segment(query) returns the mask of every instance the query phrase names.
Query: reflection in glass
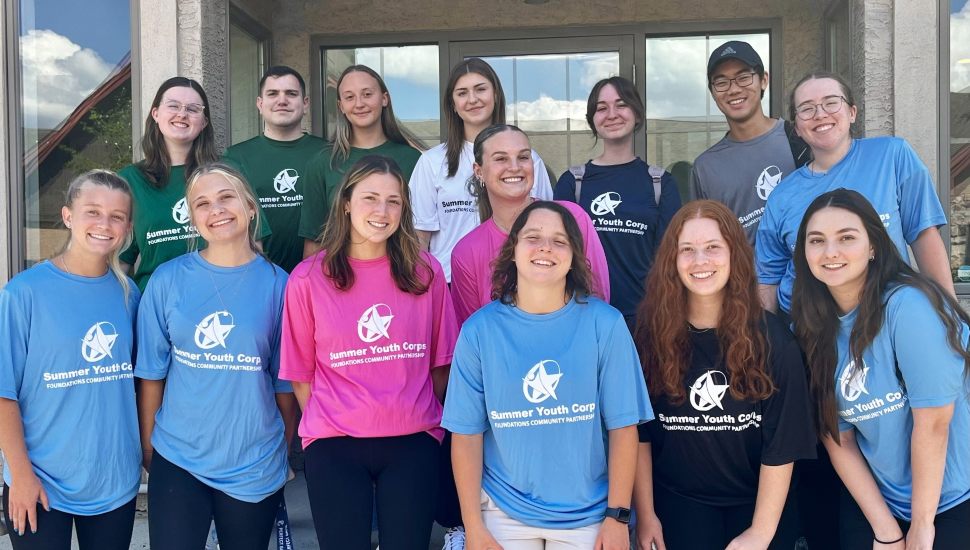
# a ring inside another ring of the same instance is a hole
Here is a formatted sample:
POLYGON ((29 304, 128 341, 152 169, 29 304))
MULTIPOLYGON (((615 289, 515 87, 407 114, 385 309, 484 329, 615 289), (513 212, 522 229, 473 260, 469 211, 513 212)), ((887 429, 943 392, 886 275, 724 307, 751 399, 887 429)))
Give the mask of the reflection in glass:
POLYGON ((950 116, 949 156, 950 192, 951 267, 958 282, 970 282, 970 245, 968 237, 970 233, 970 3, 966 0, 950 0, 949 24, 950 28, 949 90, 950 116))
POLYGON ((256 136, 262 132, 261 120, 255 105, 256 98, 259 93, 259 81, 266 68, 263 43, 237 25, 230 22, 229 32, 230 116, 230 145, 236 144, 256 136))
POLYGON ((336 83, 344 69, 355 64, 361 64, 370 67, 384 79, 393 100, 394 111, 399 120, 429 147, 440 142, 440 103, 438 55, 438 45, 417 45, 412 46, 341 49, 329 49, 324 52, 324 65, 323 69, 325 82, 324 99, 325 125, 325 137, 332 135, 336 113, 336 83))
POLYGON ((55 254, 67 239, 60 214, 67 184, 79 173, 94 168, 118 169, 131 162, 131 139, 130 16, 128 0, 90 0, 83 2, 53 2, 41 0, 20 0, 18 71, 22 85, 20 125, 24 155, 25 229, 26 267, 55 254))
MULTIPOLYGON (((646 38, 646 64, 647 158, 649 162, 661 165, 672 173, 682 187, 686 186, 686 178, 694 159, 702 152, 722 138, 728 129, 724 116, 718 109, 707 87, 707 62, 711 51, 728 40, 742 40, 750 43, 761 56, 766 68, 770 67, 769 37, 768 33, 750 34, 686 36, 646 38)), ((762 101, 764 112, 770 113, 770 87, 762 101)))
POLYGON ((570 166, 582 163, 601 153, 601 145, 597 146, 585 119, 586 103, 591 88, 600 79, 619 74, 619 52, 593 52, 591 53, 483 57, 494 68, 502 83, 507 103, 507 121, 520 127, 529 134, 532 145, 552 173, 553 182, 570 166))

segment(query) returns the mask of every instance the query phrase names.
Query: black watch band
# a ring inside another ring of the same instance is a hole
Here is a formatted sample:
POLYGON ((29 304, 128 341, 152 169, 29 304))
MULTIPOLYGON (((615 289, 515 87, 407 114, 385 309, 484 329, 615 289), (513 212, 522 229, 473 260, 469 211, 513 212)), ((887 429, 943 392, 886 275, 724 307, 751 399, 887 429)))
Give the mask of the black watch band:
POLYGON ((614 508, 608 507, 606 510, 605 516, 611 518, 621 523, 625 524, 629 524, 631 520, 631 510, 628 508, 624 508, 620 507, 614 508))

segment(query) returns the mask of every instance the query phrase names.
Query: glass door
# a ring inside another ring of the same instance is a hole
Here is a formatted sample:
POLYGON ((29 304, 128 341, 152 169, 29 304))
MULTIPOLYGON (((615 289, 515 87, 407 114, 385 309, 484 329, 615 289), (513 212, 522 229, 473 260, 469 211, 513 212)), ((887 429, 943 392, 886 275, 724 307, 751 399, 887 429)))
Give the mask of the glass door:
MULTIPOLYGON (((525 40, 519 39, 452 43, 449 60, 452 67, 468 57, 481 57, 496 70, 506 95, 507 121, 520 127, 529 134, 532 145, 552 173, 553 182, 570 166, 582 163, 600 153, 602 144, 596 144, 585 119, 587 98, 592 86, 600 79, 616 75, 633 79, 633 54, 634 40, 632 36, 612 36, 608 37, 579 37, 525 40)), ((638 135, 637 150, 643 150, 642 138, 638 135)))

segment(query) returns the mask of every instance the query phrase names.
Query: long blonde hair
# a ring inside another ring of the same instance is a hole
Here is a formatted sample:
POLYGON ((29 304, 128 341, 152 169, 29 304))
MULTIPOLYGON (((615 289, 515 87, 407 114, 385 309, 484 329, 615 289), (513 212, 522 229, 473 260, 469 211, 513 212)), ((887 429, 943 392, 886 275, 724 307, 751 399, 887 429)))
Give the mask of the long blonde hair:
MULTIPOLYGON (((256 245, 261 225, 259 202, 244 176, 232 166, 223 162, 212 162, 201 165, 192 173, 187 181, 185 190, 186 202, 188 203, 188 197, 194 187, 203 176, 217 174, 226 179, 238 195, 255 214, 249 223, 248 242, 251 250, 258 255, 263 256, 262 252, 256 245)), ((190 239, 191 249, 197 244, 196 239, 190 239)), ((193 211, 189 204, 190 216, 193 211)), ((196 225, 193 218, 192 223, 196 225)))
MULTIPOLYGON (((68 209, 72 209, 75 202, 80 195, 84 185, 88 183, 101 186, 124 193, 129 199, 129 224, 132 218, 133 198, 131 189, 128 182, 110 170, 94 169, 79 175, 71 181, 65 194, 65 205, 68 209)), ((132 231, 129 227, 121 246, 115 249, 108 258, 108 267, 118 281, 123 290, 126 306, 130 295, 131 287, 129 278, 121 266, 120 254, 131 245, 133 237, 132 231)), ((58 254, 63 254, 70 248, 71 237, 70 235, 58 254)))

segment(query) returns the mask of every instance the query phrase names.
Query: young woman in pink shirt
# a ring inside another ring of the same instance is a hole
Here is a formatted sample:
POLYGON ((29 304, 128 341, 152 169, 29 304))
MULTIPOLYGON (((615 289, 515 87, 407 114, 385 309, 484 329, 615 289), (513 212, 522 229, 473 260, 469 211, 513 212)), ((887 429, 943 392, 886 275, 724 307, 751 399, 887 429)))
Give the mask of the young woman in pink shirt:
MULTIPOLYGON (((514 125, 495 124, 479 133, 474 142, 474 175, 468 182, 471 192, 477 199, 482 223, 458 242, 452 254, 452 270, 451 289, 458 321, 462 323, 474 312, 492 300, 492 265, 508 235, 511 225, 521 212, 536 199, 530 196, 534 181, 534 167, 530 142, 526 133, 514 125)), ((609 277, 604 251, 589 216, 575 203, 560 201, 561 205, 571 212, 579 225, 583 238, 583 247, 594 277, 594 294, 609 301, 609 277)))
POLYGON ((387 548, 428 548, 434 514, 442 406, 441 402, 458 330, 441 266, 428 252, 420 251, 404 179, 396 163, 387 157, 367 156, 350 167, 334 201, 322 240, 323 250, 300 263, 292 272, 286 291, 281 352, 281 378, 291 380, 303 413, 299 431, 304 443, 307 483, 312 516, 321 547, 351 550, 369 550, 372 516, 376 497, 381 545, 387 548))

